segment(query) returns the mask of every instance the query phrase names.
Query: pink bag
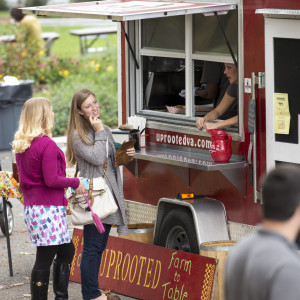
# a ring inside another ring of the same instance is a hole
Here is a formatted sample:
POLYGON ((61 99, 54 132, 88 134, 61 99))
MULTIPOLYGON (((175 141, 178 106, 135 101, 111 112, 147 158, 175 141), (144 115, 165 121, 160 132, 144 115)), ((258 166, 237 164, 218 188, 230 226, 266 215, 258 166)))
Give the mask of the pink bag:
POLYGON ((86 194, 86 193, 83 194, 85 201, 86 199, 86 203, 87 203, 90 210, 92 214, 93 222, 94 220, 95 225, 100 233, 104 233, 105 231, 105 229, 98 215, 92 211, 92 207, 91 206, 88 198, 86 194))

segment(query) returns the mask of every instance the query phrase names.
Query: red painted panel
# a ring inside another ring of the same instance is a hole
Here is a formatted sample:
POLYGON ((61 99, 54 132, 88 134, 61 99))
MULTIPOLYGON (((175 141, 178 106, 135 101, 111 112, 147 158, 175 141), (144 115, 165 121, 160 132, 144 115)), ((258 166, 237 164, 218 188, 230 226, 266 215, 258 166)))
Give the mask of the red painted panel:
MULTIPOLYGON (((244 78, 251 78, 252 71, 256 73, 265 71, 264 50, 264 16, 255 14, 255 10, 259 8, 265 7, 261 1, 254 0, 249 1, 245 0, 244 3, 244 14, 243 18, 244 22, 244 38, 243 36, 244 44, 244 78)), ((257 162, 258 178, 265 173, 266 166, 265 163, 266 158, 265 127, 265 90, 257 90, 257 99, 256 106, 257 120, 256 124, 257 132, 257 162)), ((251 95, 249 94, 244 94, 244 104, 245 136, 246 136, 245 151, 248 151, 250 136, 248 133, 248 102, 251 95)), ((253 195, 252 188, 249 188, 249 192, 248 197, 249 201, 253 201, 253 195)))
MULTIPOLYGON (((243 37, 244 45, 244 56, 243 60, 244 64, 244 78, 251 78, 251 72, 265 72, 265 56, 264 33, 264 16, 261 14, 255 14, 255 9, 265 8, 300 9, 300 1, 292 0, 243 0, 243 19, 244 33, 243 37)), ((257 141, 258 171, 258 180, 265 173, 266 167, 266 129, 265 124, 266 120, 265 118, 266 114, 265 107, 265 90, 257 90, 258 99, 257 100, 257 141)), ((250 95, 248 94, 244 94, 245 108, 244 112, 246 141, 245 145, 245 151, 247 150, 249 142, 248 125, 248 109, 247 105, 250 95)))
POLYGON ((261 221, 260 204, 254 204, 253 200, 246 198, 223 174, 218 171, 202 171, 194 169, 189 169, 181 167, 175 167, 160 163, 138 160, 138 171, 139 177, 137 178, 125 168, 123 168, 124 176, 124 194, 126 199, 148 204, 157 205, 160 198, 167 197, 175 198, 178 192, 189 193, 193 192, 197 195, 204 195, 222 201, 225 206, 227 214, 229 220, 232 221, 254 225, 261 221))
MULTIPOLYGON (((207 300, 211 299, 211 295, 216 267, 216 259, 161 247, 127 240, 110 236, 108 242, 106 249, 103 254, 99 274, 99 283, 100 287, 110 289, 115 292, 144 300, 162 299, 185 300, 189 299, 193 300, 200 299, 207 300)), ((70 280, 76 282, 81 282, 80 275, 80 263, 83 244, 82 243, 82 230, 78 229, 74 229, 73 238, 73 242, 75 246, 75 253, 71 267, 70 280)))
MULTIPOLYGON (((121 83, 122 87, 121 89, 122 107, 121 106, 122 114, 122 124, 124 124, 127 122, 126 115, 126 65, 125 52, 126 54, 125 47, 125 35, 122 29, 121 34, 121 54, 122 52, 121 61, 121 83)), ((125 24, 123 21, 121 25, 123 25, 125 28, 125 24)))

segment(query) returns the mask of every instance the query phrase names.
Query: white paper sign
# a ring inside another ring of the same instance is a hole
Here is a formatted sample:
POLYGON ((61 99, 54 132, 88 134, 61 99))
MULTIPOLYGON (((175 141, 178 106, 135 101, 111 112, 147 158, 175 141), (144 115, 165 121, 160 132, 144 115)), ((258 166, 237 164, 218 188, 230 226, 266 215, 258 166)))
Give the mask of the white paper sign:
POLYGON ((250 93, 251 95, 251 78, 244 78, 244 93, 250 93))

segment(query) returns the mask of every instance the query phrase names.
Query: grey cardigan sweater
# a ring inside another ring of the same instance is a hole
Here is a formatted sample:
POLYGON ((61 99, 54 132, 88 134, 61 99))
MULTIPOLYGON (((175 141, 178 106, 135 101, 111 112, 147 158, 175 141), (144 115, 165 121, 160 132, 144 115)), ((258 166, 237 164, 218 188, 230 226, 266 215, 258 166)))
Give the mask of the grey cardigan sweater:
POLYGON ((79 136, 77 131, 74 131, 72 138, 72 143, 78 165, 80 176, 86 178, 94 178, 102 176, 103 172, 103 167, 106 156, 106 139, 108 138, 109 145, 107 169, 105 178, 108 185, 114 196, 119 209, 117 212, 100 221, 106 224, 118 225, 118 233, 123 234, 128 234, 127 222, 125 212, 125 205, 123 191, 123 187, 119 168, 114 166, 115 154, 115 148, 112 135, 108 127, 105 126, 103 131, 94 132, 93 128, 85 138, 94 145, 88 145, 83 142, 79 136))

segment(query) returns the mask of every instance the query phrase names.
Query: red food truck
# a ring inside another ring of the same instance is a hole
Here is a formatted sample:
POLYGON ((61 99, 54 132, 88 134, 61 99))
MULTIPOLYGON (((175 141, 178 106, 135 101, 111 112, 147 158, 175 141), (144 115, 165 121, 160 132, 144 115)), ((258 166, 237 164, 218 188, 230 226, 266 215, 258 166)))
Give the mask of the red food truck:
POLYGON ((128 116, 137 115, 147 118, 147 148, 138 151, 134 162, 123 170, 125 198, 129 200, 129 218, 134 216, 135 209, 144 222, 149 218, 156 223, 154 243, 182 250, 199 253, 200 242, 223 239, 235 239, 260 221, 259 207, 261 203, 259 179, 267 170, 282 162, 299 163, 299 144, 298 117, 300 109, 297 99, 297 85, 299 76, 300 24, 300 3, 294 0, 286 1, 208 1, 203 2, 167 1, 126 1, 111 0, 30 8, 24 10, 41 15, 52 15, 68 17, 84 17, 118 21, 119 55, 119 122, 125 124, 128 116), (228 163, 215 163, 209 155, 210 137, 205 131, 199 131, 195 125, 196 118, 204 114, 195 110, 195 98, 192 89, 198 85, 204 61, 233 62, 229 48, 238 62, 239 82, 238 112, 239 120, 238 125, 224 129, 232 135, 233 155, 228 163), (186 89, 184 114, 173 114, 168 112, 165 106, 177 106, 180 89, 186 89), (274 123, 281 104, 279 94, 287 95, 288 109, 279 126, 274 123), (178 193, 184 193, 205 196, 185 201, 175 198, 178 193))
POLYGON ((205 1, 109 0, 74 4, 29 8, 28 10, 39 15, 52 15, 68 17, 84 17, 111 20, 118 25, 119 123, 124 125, 129 117, 134 115, 146 118, 147 147, 138 150, 134 161, 123 168, 124 191, 127 207, 129 223, 155 223, 153 244, 198 254, 202 242, 222 240, 238 240, 241 236, 254 230, 261 219, 260 208, 263 203, 261 196, 260 177, 270 169, 281 163, 300 164, 300 105, 298 89, 300 74, 300 2, 296 0, 263 0, 205 1), (193 91, 198 86, 205 62, 231 63, 235 60, 238 68, 238 124, 224 129, 232 138, 232 156, 228 163, 215 163, 209 153, 211 138, 207 132, 198 130, 195 125, 196 119, 206 113, 193 91), (171 113, 166 107, 184 108, 178 113, 171 113), (183 88, 186 92, 184 99, 178 95, 183 88))

